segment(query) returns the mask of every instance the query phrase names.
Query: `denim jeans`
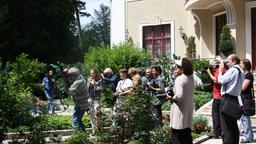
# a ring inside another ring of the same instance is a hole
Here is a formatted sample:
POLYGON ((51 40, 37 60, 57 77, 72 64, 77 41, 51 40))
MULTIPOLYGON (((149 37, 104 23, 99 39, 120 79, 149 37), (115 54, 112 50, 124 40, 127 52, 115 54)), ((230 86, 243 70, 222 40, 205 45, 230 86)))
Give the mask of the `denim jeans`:
POLYGON ((76 107, 75 105, 74 110, 72 117, 72 128, 75 130, 80 130, 85 131, 85 127, 82 121, 82 118, 86 110, 80 109, 77 105, 76 107))
POLYGON ((253 140, 254 137, 251 124, 250 116, 242 115, 241 119, 240 117, 242 127, 244 131, 244 137, 243 135, 244 139, 245 140, 250 140, 248 141, 253 140))
POLYGON ((54 108, 53 104, 54 98, 53 93, 49 93, 45 91, 45 94, 48 101, 46 108, 46 112, 50 112, 53 113, 54 112, 54 108))

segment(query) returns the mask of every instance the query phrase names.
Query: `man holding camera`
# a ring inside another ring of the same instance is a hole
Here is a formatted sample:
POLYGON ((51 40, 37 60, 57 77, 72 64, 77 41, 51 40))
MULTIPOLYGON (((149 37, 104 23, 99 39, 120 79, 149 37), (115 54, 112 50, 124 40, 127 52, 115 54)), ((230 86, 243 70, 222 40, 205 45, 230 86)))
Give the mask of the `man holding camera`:
POLYGON ((220 85, 218 81, 219 73, 219 66, 220 62, 216 59, 212 61, 212 65, 209 65, 207 70, 206 70, 210 77, 213 82, 213 96, 214 98, 212 104, 212 111, 213 129, 213 133, 208 136, 212 137, 216 139, 221 137, 221 130, 220 113, 221 96, 220 89, 220 85))
POLYGON ((157 97, 157 95, 165 93, 165 82, 161 74, 162 72, 161 68, 160 66, 156 66, 152 68, 152 73, 154 77, 154 78, 152 82, 147 84, 150 90, 152 91, 154 97, 155 95, 156 99, 155 97, 156 102, 154 104, 154 114, 156 119, 157 125, 161 127, 162 125, 162 109, 161 107, 165 98, 161 97, 157 97))
POLYGON ((69 69, 64 69, 64 71, 66 74, 68 82, 67 88, 66 92, 72 97, 75 105, 74 110, 72 117, 72 128, 75 130, 80 130, 85 131, 85 129, 84 125, 82 121, 82 118, 85 112, 89 110, 89 103, 88 101, 89 97, 87 94, 87 85, 86 81, 80 73, 78 69, 75 67, 73 67, 69 69))
POLYGON ((239 131, 237 123, 238 118, 237 117, 241 111, 241 108, 239 108, 238 96, 240 95, 243 81, 244 79, 244 74, 243 70, 239 67, 240 60, 239 57, 234 54, 232 54, 228 56, 227 61, 227 66, 230 68, 223 75, 224 68, 224 64, 221 64, 219 70, 219 74, 218 81, 222 84, 221 89, 221 93, 222 99, 220 107, 221 111, 220 115, 221 123, 221 127, 223 144, 238 144, 239 142, 239 131))

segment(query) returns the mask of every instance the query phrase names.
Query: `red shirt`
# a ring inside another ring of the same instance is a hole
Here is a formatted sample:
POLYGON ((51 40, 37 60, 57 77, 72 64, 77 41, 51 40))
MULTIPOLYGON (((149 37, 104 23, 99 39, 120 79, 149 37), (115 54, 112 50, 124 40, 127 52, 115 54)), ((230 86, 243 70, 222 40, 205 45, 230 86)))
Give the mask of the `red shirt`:
MULTIPOLYGON (((216 99, 221 99, 221 92, 220 91, 221 87, 219 83, 217 82, 218 83, 213 83, 213 97, 216 99)), ((215 73, 215 77, 218 81, 219 72, 219 69, 216 69, 215 73)))

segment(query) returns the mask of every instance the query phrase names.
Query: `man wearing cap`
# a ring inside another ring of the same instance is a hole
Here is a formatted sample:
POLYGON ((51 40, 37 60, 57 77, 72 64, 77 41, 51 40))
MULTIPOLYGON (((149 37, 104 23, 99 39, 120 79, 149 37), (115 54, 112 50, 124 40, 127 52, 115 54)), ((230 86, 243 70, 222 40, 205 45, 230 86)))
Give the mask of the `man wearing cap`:
POLYGON ((82 121, 82 118, 85 112, 89 110, 89 103, 88 101, 89 97, 87 94, 87 86, 86 81, 80 73, 78 69, 76 67, 72 67, 69 69, 64 69, 64 73, 65 71, 67 74, 67 78, 69 83, 68 87, 66 91, 73 99, 75 105, 74 110, 72 117, 72 128, 75 130, 81 130, 85 131, 85 129, 84 125, 82 121))

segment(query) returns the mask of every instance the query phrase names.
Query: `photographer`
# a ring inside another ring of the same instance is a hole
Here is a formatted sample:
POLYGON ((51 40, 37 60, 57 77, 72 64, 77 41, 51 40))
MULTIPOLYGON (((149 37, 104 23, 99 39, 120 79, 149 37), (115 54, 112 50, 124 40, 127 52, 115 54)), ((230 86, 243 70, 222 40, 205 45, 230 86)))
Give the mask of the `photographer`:
POLYGON ((225 74, 222 73, 224 69, 224 65, 220 64, 218 81, 222 84, 221 89, 222 100, 220 105, 221 109, 220 117, 221 121, 221 127, 223 144, 238 144, 239 142, 239 131, 237 123, 238 118, 237 117, 239 113, 240 115, 241 109, 239 105, 238 98, 239 94, 240 96, 243 81, 244 79, 244 73, 239 66, 240 61, 239 57, 234 54, 232 54, 228 56, 227 60, 227 64, 229 68, 225 73, 225 74))
POLYGON ((165 93, 165 82, 161 74, 162 72, 161 68, 160 66, 157 66, 153 67, 152 71, 154 78, 151 82, 147 84, 150 90, 152 91, 153 95, 153 96, 157 97, 156 99, 156 102, 154 104, 154 112, 157 123, 157 125, 161 127, 162 125, 162 110, 161 106, 162 106, 164 100, 166 100, 162 98, 164 97, 158 97, 156 95, 165 93))
POLYGON ((212 111, 213 129, 213 133, 208 135, 216 139, 221 137, 221 131, 220 114, 220 109, 221 99, 220 88, 220 84, 218 83, 219 71, 219 66, 220 62, 216 59, 212 61, 212 65, 209 65, 207 70, 206 70, 208 74, 213 82, 213 96, 214 98, 212 104, 212 111))
POLYGON ((82 121, 82 118, 85 112, 89 110, 89 103, 88 101, 89 97, 87 94, 87 85, 86 81, 80 73, 78 69, 76 67, 72 67, 69 69, 64 69, 64 71, 67 75, 67 79, 69 83, 69 85, 66 91, 73 99, 75 105, 74 110, 72 117, 72 126, 74 130, 81 130, 85 131, 85 129, 84 125, 82 121))
POLYGON ((180 63, 176 63, 176 76, 178 76, 175 81, 174 89, 174 95, 167 95, 168 99, 169 99, 174 102, 173 103, 171 107, 170 114, 170 126, 172 129, 172 143, 177 144, 193 144, 191 132, 193 115, 193 100, 194 86, 193 69, 191 61, 184 57, 180 63))
POLYGON ((153 68, 150 67, 146 68, 145 72, 145 76, 142 76, 141 80, 142 84, 143 92, 145 93, 149 93, 150 91, 148 84, 150 84, 153 78, 152 69, 153 68))
POLYGON ((48 101, 46 108, 46 112, 50 113, 48 114, 53 114, 54 112, 54 108, 53 104, 54 98, 54 87, 55 81, 53 77, 53 70, 50 69, 43 79, 42 84, 44 87, 44 89, 45 95, 48 101))

